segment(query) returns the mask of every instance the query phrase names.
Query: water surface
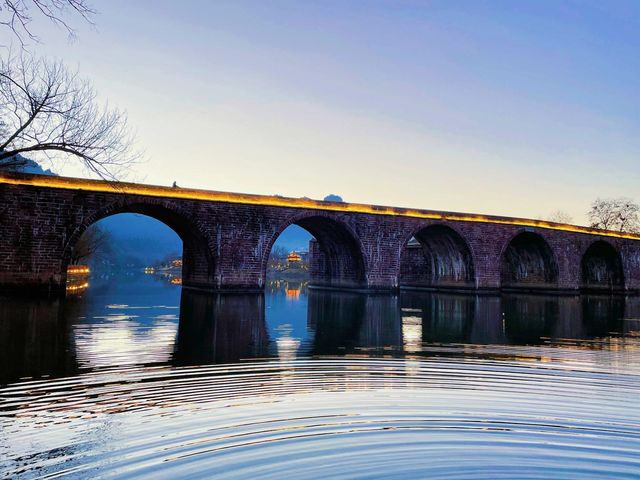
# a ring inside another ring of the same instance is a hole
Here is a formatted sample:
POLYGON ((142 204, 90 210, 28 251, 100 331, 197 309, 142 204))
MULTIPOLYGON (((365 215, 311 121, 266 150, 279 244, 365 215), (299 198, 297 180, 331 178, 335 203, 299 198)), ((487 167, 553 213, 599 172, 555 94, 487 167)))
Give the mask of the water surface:
POLYGON ((411 478, 639 478, 640 465, 640 299, 602 296, 567 297, 512 295, 490 297, 419 292, 379 295, 311 290, 299 283, 271 282, 264 294, 210 294, 190 292, 153 276, 132 275, 118 278, 90 278, 90 287, 79 297, 56 302, 1 298, 0 304, 0 473, 9 478, 411 478))

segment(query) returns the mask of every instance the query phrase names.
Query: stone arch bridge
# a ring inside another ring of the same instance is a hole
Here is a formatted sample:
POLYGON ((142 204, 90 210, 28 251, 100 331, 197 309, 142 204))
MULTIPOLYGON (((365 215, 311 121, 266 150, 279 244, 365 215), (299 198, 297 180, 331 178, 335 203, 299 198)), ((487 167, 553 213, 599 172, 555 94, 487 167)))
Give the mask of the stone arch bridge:
POLYGON ((574 293, 584 290, 631 293, 640 291, 640 236, 527 219, 317 201, 313 200, 242 194, 21 174, 4 174, 0 179, 0 290, 39 291, 63 295, 69 258, 78 239, 89 226, 102 218, 119 213, 141 213, 157 219, 172 228, 183 240, 183 286, 213 290, 259 290, 264 287, 269 253, 280 232, 295 223, 307 230, 316 238, 310 244, 311 284, 318 287, 349 288, 367 290, 387 290, 401 287, 496 292, 502 290, 552 291, 574 293))

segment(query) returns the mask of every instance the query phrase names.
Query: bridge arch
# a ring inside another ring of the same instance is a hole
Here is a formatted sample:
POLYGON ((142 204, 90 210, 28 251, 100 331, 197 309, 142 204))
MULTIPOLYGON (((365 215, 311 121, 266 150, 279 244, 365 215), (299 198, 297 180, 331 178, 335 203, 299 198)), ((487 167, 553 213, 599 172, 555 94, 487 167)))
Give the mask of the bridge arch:
POLYGON ((413 231, 405 243, 401 252, 399 282, 401 286, 410 287, 439 288, 474 288, 476 279, 474 257, 470 246, 460 233, 450 226, 441 224, 424 225, 413 231))
POLYGON ((624 276, 621 256, 619 251, 612 245, 608 242, 601 240, 597 240, 589 245, 582 256, 580 268, 581 274, 581 288, 588 290, 611 290, 624 288, 624 276))
POLYGON ((82 235, 90 226, 103 219, 117 214, 132 213, 144 215, 157 220, 169 227, 179 236, 183 244, 183 251, 182 282, 184 286, 210 289, 215 287, 215 263, 213 253, 215 251, 209 239, 202 229, 199 223, 185 210, 174 205, 152 198, 148 199, 144 198, 133 201, 118 201, 99 209, 83 218, 68 237, 63 249, 62 262, 62 272, 66 272, 74 248, 82 235))
POLYGON ((542 235, 529 231, 521 231, 511 238, 502 251, 501 260, 501 288, 556 288, 558 283, 558 265, 555 254, 549 244, 542 235))
POLYGON ((279 226, 267 243, 262 256, 262 277, 266 278, 268 259, 275 242, 288 226, 295 225, 301 227, 313 236, 309 247, 310 267, 310 282, 311 286, 350 288, 364 288, 368 285, 366 281, 367 265, 363 246, 358 236, 348 224, 330 214, 322 212, 298 214, 288 219, 279 226))

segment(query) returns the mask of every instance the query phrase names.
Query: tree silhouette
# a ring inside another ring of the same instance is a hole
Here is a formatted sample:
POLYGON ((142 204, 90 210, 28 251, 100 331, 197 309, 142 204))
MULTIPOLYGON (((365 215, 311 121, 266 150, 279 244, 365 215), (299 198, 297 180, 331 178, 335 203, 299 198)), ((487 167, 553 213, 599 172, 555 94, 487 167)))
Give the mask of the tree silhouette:
POLYGON ((590 221, 590 227, 612 230, 616 230, 622 232, 638 232, 640 229, 640 206, 632 200, 628 198, 621 197, 614 199, 596 199, 592 204, 588 214, 590 221))
POLYGON ((80 160, 86 168, 104 179, 114 179, 123 172, 125 168, 141 156, 132 150, 133 138, 128 129, 126 114, 122 111, 98 104, 95 91, 87 81, 80 78, 76 72, 69 71, 61 62, 35 58, 24 52, 20 54, 0 61, 0 169, 13 169, 21 160, 17 154, 27 154, 37 160, 41 155, 50 160, 59 160, 63 157, 71 157, 80 160))

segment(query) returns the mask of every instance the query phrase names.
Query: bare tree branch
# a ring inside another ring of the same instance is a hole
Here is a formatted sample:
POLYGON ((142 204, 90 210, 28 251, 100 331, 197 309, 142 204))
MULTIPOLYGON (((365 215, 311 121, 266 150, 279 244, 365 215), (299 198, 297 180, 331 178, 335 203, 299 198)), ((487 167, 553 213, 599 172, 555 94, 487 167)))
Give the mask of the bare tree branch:
POLYGON ((110 249, 111 237, 109 233, 98 226, 94 224, 86 229, 74 247, 70 259, 70 264, 75 265, 90 258, 99 259, 104 255, 108 254, 110 249))
POLYGON ((593 202, 588 214, 592 227, 625 232, 636 232, 640 231, 640 206, 629 198, 603 199, 598 198, 593 202))
POLYGON ((93 24, 93 18, 98 12, 85 0, 0 0, 0 24, 10 30, 24 48, 27 38, 38 43, 40 38, 31 30, 30 25, 34 18, 40 16, 49 20, 55 24, 64 28, 70 37, 74 37, 76 32, 65 19, 69 16, 79 16, 89 24, 93 24))
POLYGON ((81 161, 87 169, 102 178, 114 180, 125 169, 140 158, 140 154, 132 151, 133 137, 128 131, 126 112, 97 104, 95 91, 88 82, 80 78, 76 72, 71 72, 60 62, 34 58, 22 51, 19 56, 10 56, 5 60, 0 58, 0 133, 0 170, 10 167, 18 154, 45 155, 54 161, 63 157, 72 157, 81 161))
POLYGON ((558 223, 567 224, 573 224, 573 217, 568 213, 562 210, 556 210, 548 216, 547 220, 558 223))

